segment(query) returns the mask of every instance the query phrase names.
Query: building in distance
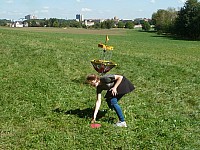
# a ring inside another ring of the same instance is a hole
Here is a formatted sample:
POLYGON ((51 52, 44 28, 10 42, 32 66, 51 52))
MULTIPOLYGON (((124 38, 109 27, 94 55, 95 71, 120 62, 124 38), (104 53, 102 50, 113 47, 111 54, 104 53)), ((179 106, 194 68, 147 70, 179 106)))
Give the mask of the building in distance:
POLYGON ((80 22, 84 21, 84 18, 82 14, 76 14, 76 21, 80 22))
POLYGON ((34 15, 29 15, 31 14, 25 16, 26 21, 27 20, 36 19, 38 18, 34 15))

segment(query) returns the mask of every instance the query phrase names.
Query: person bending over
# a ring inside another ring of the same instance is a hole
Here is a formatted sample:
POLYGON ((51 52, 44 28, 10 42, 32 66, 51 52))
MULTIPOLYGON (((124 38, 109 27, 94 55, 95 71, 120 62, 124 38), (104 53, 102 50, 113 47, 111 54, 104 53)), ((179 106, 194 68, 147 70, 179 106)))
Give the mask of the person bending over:
POLYGON ((105 96, 103 97, 105 98, 109 108, 114 109, 119 119, 119 122, 116 123, 116 126, 123 127, 127 127, 123 113, 121 108, 118 103, 119 100, 126 94, 134 90, 135 88, 133 84, 124 76, 120 75, 116 75, 110 74, 99 77, 100 76, 93 74, 89 74, 86 79, 89 84, 95 87, 96 87, 96 91, 97 97, 95 108, 93 116, 91 123, 95 123, 97 114, 99 110, 101 103, 101 93, 103 90, 107 90, 107 92, 105 96))

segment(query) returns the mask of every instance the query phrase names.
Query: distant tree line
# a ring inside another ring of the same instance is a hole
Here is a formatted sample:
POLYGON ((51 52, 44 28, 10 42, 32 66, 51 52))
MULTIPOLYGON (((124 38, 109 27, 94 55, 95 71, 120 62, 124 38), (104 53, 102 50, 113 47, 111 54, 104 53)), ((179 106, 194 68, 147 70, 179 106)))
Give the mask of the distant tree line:
MULTIPOLYGON (((173 8, 168 8, 167 10, 161 9, 160 9, 156 12, 152 14, 152 19, 147 21, 146 20, 132 21, 117 21, 113 19, 109 19, 102 22, 95 22, 93 26, 87 26, 83 23, 75 20, 69 20, 53 18, 47 19, 39 19, 25 20, 24 22, 28 23, 29 28, 30 27, 65 27, 86 28, 105 29, 118 28, 122 28, 133 29, 135 25, 139 25, 138 24, 142 25, 142 29, 146 31, 148 31, 151 29, 151 25, 153 25, 155 30, 160 34, 164 34, 162 33, 178 36, 183 38, 187 38, 195 40, 200 40, 200 2, 197 1, 199 0, 187 0, 182 8, 181 7, 179 11, 177 11, 173 8)), ((12 21, 3 19, 1 20, 0 21, 0 26, 7 26, 12 21)))
POLYGON ((49 19, 37 19, 25 20, 24 22, 28 23, 28 26, 31 27, 61 27, 59 28, 64 27, 73 27, 80 28, 84 26, 79 22, 78 22, 75 20, 71 20, 59 19, 55 18, 51 18, 49 19))
POLYGON ((172 8, 170 8, 166 10, 161 9, 152 15, 152 19, 153 23, 155 26, 155 30, 162 34, 163 33, 175 35, 184 38, 186 38, 194 40, 200 40, 200 2, 197 1, 199 0, 187 0, 182 8, 178 11, 172 8))
MULTIPOLYGON (((120 21, 116 22, 116 21, 112 19, 108 19, 102 22, 95 22, 94 25, 90 26, 86 26, 84 23, 76 21, 77 20, 69 20, 53 18, 49 18, 51 19, 35 19, 27 20, 23 21, 23 23, 27 23, 29 27, 56 27, 60 28, 65 27, 85 28, 105 29, 118 28, 122 28, 133 29, 135 25, 143 23, 142 24, 145 22, 142 20, 139 21, 141 22, 133 21, 120 21)), ((0 20, 0 26, 8 26, 10 22, 11 23, 12 23, 11 20, 7 20, 3 19, 4 20, 0 20)))
POLYGON ((6 26, 11 23, 11 20, 4 19, 0 19, 0 26, 6 26))
POLYGON ((120 28, 126 28, 133 29, 135 23, 133 21, 129 21, 125 23, 121 21, 120 21, 116 24, 114 20, 110 19, 106 20, 102 22, 95 22, 94 25, 90 26, 87 26, 81 22, 79 22, 75 20, 69 20, 53 18, 49 18, 51 19, 34 19, 24 21, 27 22, 29 27, 67 27, 84 28, 88 28, 103 29, 120 28))
POLYGON ((126 22, 120 21, 116 23, 115 21, 111 19, 112 20, 106 20, 100 23, 96 23, 92 26, 89 28, 104 29, 119 28, 124 28, 133 29, 135 24, 134 23, 133 21, 128 21, 126 22))

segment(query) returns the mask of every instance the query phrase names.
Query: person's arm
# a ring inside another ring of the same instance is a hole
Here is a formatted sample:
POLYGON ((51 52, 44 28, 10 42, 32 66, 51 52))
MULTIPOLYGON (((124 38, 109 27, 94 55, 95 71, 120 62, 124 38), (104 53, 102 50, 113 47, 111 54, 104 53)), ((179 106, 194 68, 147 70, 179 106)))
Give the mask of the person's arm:
POLYGON ((114 75, 115 77, 116 82, 114 86, 112 86, 114 87, 109 90, 111 90, 113 95, 117 95, 117 88, 122 81, 123 77, 124 76, 118 75, 114 75))
POLYGON ((96 121, 96 117, 98 112, 101 105, 101 93, 98 93, 97 95, 97 99, 94 112, 92 121, 90 122, 93 123, 96 121))

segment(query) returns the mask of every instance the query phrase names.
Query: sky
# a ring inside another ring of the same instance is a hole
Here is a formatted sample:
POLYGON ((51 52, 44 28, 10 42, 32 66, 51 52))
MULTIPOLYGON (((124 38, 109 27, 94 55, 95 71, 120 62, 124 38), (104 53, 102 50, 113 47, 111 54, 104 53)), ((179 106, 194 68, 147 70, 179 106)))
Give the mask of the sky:
POLYGON ((151 18, 152 14, 159 9, 175 8, 177 10, 184 6, 185 0, 0 0, 0 19, 8 19, 19 20, 30 14, 35 16, 39 19, 47 18, 70 19, 75 19, 76 14, 82 14, 84 17, 84 19, 110 19, 116 17, 120 19, 124 19, 147 18, 151 18))

